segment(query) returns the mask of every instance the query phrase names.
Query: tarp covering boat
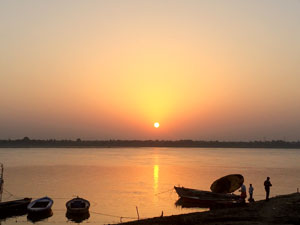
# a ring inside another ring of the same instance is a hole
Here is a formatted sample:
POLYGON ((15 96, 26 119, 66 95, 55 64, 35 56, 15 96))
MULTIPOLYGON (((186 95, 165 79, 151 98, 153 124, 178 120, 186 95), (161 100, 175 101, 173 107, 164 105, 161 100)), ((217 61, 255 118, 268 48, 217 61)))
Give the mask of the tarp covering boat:
POLYGON ((220 178, 213 182, 210 188, 212 192, 217 193, 231 193, 235 191, 241 187, 244 182, 244 178, 242 175, 238 174, 232 174, 220 178))

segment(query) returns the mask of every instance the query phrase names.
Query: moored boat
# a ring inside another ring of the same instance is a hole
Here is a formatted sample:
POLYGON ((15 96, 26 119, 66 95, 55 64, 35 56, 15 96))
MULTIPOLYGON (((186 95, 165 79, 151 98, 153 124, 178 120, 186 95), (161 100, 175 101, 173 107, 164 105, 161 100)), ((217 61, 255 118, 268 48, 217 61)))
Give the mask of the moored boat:
POLYGON ((77 197, 73 199, 72 199, 66 203, 67 213, 73 215, 83 215, 88 213, 89 211, 90 204, 88 200, 81 198, 77 197))
POLYGON ((53 200, 51 198, 47 197, 42 197, 44 198, 40 198, 33 201, 27 206, 28 214, 41 215, 49 213, 53 204, 53 200))
POLYGON ((226 176, 225 176, 217 180, 212 183, 211 188, 212 191, 206 191, 200 190, 174 186, 174 188, 179 196, 180 197, 191 202, 204 203, 209 205, 214 204, 218 202, 225 203, 223 202, 229 203, 240 200, 240 196, 231 193, 233 192, 240 188, 244 181, 244 179, 242 175, 238 174, 231 174, 226 176))
POLYGON ((237 200, 241 197, 240 196, 232 194, 223 194, 200 190, 187 188, 183 187, 178 187, 174 186, 174 188, 176 191, 179 197, 195 202, 195 201, 199 202, 208 203, 212 202, 225 200, 228 201, 232 201, 237 200))
POLYGON ((31 198, 26 198, 22 199, 14 200, 12 201, 0 202, 0 217, 4 217, 18 215, 24 213, 24 215, 27 211, 27 207, 30 202, 31 202, 31 198))

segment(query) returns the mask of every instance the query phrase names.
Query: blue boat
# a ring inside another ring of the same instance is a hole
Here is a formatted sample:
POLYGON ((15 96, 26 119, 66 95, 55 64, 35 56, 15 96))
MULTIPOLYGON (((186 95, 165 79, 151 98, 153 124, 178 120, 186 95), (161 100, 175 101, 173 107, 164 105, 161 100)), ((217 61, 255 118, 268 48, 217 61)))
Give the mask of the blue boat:
POLYGON ((43 215, 49 213, 53 204, 53 200, 50 198, 46 196, 47 197, 40 198, 33 201, 27 206, 28 214, 41 215, 43 215))

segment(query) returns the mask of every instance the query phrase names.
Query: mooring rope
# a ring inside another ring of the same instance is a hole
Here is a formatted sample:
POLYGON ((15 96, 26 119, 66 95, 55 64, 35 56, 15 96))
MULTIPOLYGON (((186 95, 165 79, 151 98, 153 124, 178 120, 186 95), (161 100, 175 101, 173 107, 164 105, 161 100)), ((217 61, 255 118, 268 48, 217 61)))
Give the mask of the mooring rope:
POLYGON ((23 197, 17 196, 15 195, 10 192, 4 188, 3 187, 4 192, 5 192, 10 195, 9 196, 8 198, 13 197, 17 198, 21 198, 23 197))
POLYGON ((109 214, 102 213, 93 211, 90 211, 90 213, 101 215, 106 216, 118 218, 133 219, 137 219, 137 217, 131 217, 121 216, 109 214))
POLYGON ((122 219, 128 219, 137 220, 140 218, 134 217, 119 216, 117 215, 108 214, 92 211, 88 211, 91 213, 99 215, 111 217, 116 218, 120 218, 120 222, 122 223, 123 222, 122 219))
POLYGON ((154 195, 158 195, 169 192, 173 192, 174 190, 174 188, 170 189, 168 189, 168 190, 157 193, 154 195))

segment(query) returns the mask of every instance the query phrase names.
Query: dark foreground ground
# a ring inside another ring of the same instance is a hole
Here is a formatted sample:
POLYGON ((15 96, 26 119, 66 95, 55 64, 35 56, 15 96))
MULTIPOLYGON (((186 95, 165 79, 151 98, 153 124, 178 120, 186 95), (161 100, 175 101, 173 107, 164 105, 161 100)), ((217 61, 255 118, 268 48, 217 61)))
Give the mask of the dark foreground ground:
POLYGON ((293 193, 295 194, 283 195, 272 198, 267 202, 264 200, 249 204, 243 207, 231 208, 217 209, 206 212, 192 213, 172 216, 160 217, 136 221, 124 223, 121 224, 132 225, 268 225, 274 224, 275 225, 300 225, 300 193, 293 193))

